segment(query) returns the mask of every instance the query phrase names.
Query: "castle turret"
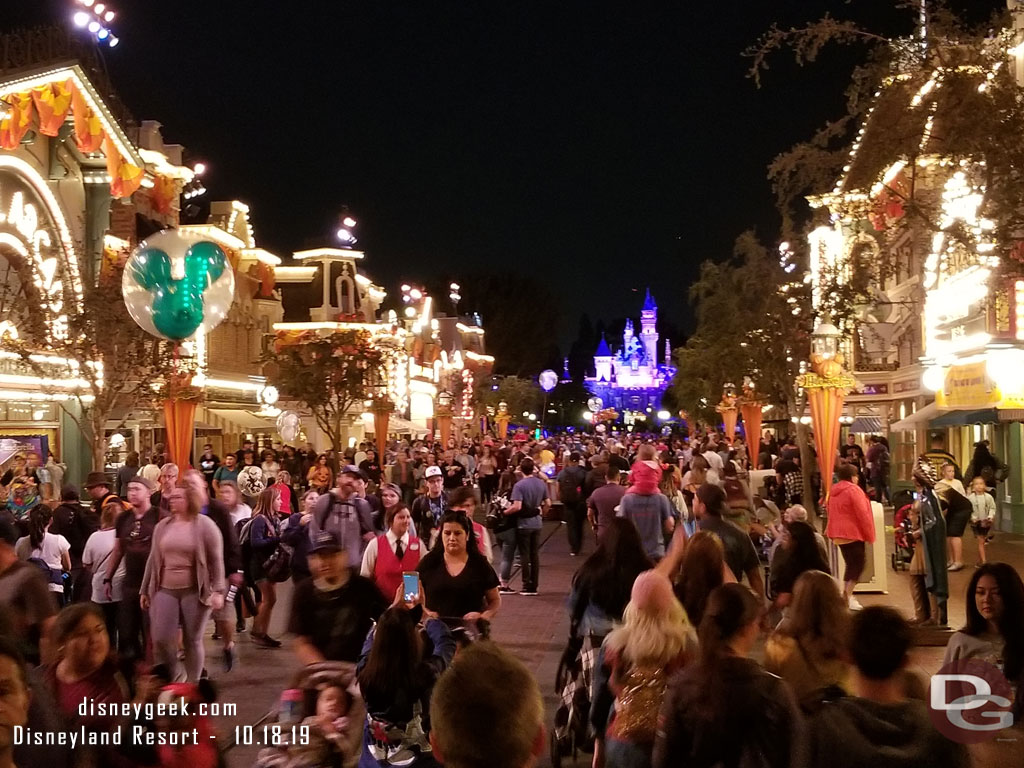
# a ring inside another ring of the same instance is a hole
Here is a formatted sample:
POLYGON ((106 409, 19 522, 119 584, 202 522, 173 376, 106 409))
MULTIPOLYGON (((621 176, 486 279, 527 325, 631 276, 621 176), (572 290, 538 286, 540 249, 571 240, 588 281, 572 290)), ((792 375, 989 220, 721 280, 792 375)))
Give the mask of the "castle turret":
POLYGON ((648 288, 646 292, 645 300, 641 314, 641 332, 640 337, 645 349, 647 361, 652 367, 657 365, 657 343, 659 336, 656 329, 657 317, 657 307, 648 288))
POLYGON ((598 347, 594 355, 595 371, 595 377, 597 381, 611 382, 612 378, 612 354, 605 338, 602 336, 598 347))

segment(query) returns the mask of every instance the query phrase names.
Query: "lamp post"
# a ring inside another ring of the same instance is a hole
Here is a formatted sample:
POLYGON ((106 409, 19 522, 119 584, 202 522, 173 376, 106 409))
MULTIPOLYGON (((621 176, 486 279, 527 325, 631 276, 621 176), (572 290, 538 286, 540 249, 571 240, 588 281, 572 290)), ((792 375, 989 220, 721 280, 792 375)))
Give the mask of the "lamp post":
POLYGON ((442 450, 447 450, 448 446, 448 442, 451 437, 453 412, 452 411, 452 405, 454 398, 450 392, 443 390, 438 394, 437 401, 437 420, 440 437, 442 444, 442 450))
POLYGON ((725 437, 730 446, 735 437, 735 432, 738 415, 737 398, 734 384, 730 383, 726 383, 723 387, 723 392, 721 401, 715 410, 721 415, 723 421, 725 437))
POLYGON ((498 405, 498 410, 495 418, 498 430, 498 436, 501 441, 506 440, 510 418, 508 411, 508 403, 502 400, 498 405))
POLYGON ((845 358, 839 349, 840 332, 827 318, 817 324, 812 334, 810 363, 811 371, 798 377, 797 384, 806 391, 810 405, 815 444, 822 484, 822 501, 827 502, 831 487, 840 427, 840 418, 846 395, 856 384, 855 379, 844 368, 845 358))
POLYGON ((753 379, 749 376, 745 378, 739 403, 744 425, 744 432, 746 437, 748 458, 752 464, 756 464, 758 458, 761 435, 762 415, 763 404, 759 398, 753 379))
POLYGON ((373 398, 371 409, 373 416, 374 428, 377 450, 379 454, 383 454, 386 449, 389 419, 390 415, 394 409, 394 404, 386 394, 373 398))

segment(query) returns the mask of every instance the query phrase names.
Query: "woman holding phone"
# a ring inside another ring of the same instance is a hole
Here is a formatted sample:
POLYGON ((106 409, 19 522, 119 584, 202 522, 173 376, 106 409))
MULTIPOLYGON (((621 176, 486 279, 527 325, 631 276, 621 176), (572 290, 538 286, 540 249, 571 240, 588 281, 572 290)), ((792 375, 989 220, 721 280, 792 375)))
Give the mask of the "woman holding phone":
POLYGON ((441 518, 439 540, 441 544, 426 554, 420 563, 419 570, 424 605, 427 615, 457 622, 491 621, 500 607, 501 601, 498 591, 499 582, 494 570, 477 548, 470 519, 462 512, 448 511, 441 518))

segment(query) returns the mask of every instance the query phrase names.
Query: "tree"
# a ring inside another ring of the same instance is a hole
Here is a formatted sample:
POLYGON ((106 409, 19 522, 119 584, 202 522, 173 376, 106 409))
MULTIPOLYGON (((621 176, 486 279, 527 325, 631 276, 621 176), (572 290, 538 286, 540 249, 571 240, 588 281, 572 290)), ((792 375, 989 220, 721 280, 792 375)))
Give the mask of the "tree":
POLYGON ((335 450, 343 449, 342 422, 357 405, 361 407, 365 401, 386 392, 387 386, 385 367, 390 357, 396 354, 397 348, 363 330, 339 330, 324 334, 313 331, 304 332, 296 338, 289 338, 280 334, 263 357, 268 382, 278 388, 284 397, 297 400, 310 410, 318 425, 328 437, 335 450))
POLYGON ((514 376, 506 376, 483 380, 479 383, 477 399, 485 406, 493 407, 496 411, 500 402, 506 402, 509 414, 514 422, 521 419, 523 412, 539 414, 543 399, 543 394, 536 382, 531 379, 514 376))
MULTIPOLYGON (((105 464, 107 431, 121 428, 134 410, 152 407, 156 392, 153 385, 165 381, 176 369, 173 343, 157 338, 142 330, 129 316, 121 291, 121 268, 109 267, 94 286, 84 280, 82 299, 71 300, 72 291, 65 286, 63 301, 43 297, 45 287, 36 286, 25 264, 21 264, 13 271, 20 272, 15 280, 9 272, 0 301, 0 325, 17 330, 0 335, 0 349, 17 355, 23 366, 39 379, 43 392, 55 397, 66 394, 71 398, 57 400, 90 446, 92 470, 103 471, 105 464), (76 385, 69 393, 68 382, 76 385)), ((49 248, 48 257, 64 262, 62 249, 49 248)))

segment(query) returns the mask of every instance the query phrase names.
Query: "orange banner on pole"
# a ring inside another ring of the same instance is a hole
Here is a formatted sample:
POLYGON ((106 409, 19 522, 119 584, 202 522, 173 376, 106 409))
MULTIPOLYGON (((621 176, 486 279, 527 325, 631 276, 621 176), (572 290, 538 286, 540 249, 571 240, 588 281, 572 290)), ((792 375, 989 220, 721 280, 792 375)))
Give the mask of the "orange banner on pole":
POLYGON ((744 425, 744 431, 748 448, 748 455, 752 464, 756 463, 758 448, 760 442, 762 421, 762 406, 760 402, 744 402, 740 407, 744 425))
POLYGON ((832 487, 840 428, 839 418, 842 412, 846 393, 845 389, 833 387, 807 389, 814 432, 814 439, 821 480, 823 500, 827 501, 832 487))
POLYGON ((721 409, 721 414, 724 427, 724 437, 731 442, 735 438, 736 428, 739 412, 737 408, 733 407, 721 409))
POLYGON ((165 400, 164 405, 164 411, 167 434, 167 447, 173 463, 177 464, 182 471, 190 466, 189 462, 194 432, 195 415, 197 404, 194 400, 165 400))

